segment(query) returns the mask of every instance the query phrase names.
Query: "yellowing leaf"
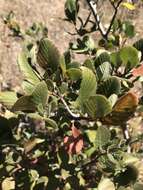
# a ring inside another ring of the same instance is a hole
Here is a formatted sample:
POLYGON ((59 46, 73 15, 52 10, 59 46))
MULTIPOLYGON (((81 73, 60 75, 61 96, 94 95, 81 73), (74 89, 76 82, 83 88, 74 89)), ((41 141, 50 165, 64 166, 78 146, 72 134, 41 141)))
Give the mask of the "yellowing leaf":
POLYGON ((15 182, 13 178, 11 177, 7 178, 5 178, 2 183, 2 190, 14 190, 15 188, 15 182))
POLYGON ((119 125, 126 122, 127 121, 128 121, 135 112, 138 104, 138 98, 134 93, 130 92, 129 92, 120 98, 119 99, 114 106, 112 112, 105 117, 103 121, 104 123, 114 125, 119 125))
POLYGON ((133 10, 135 10, 135 6, 131 3, 126 2, 122 3, 123 6, 132 11, 133 10))
POLYGON ((102 179, 98 186, 97 190, 115 190, 115 187, 113 182, 108 178, 104 178, 103 181, 102 179))

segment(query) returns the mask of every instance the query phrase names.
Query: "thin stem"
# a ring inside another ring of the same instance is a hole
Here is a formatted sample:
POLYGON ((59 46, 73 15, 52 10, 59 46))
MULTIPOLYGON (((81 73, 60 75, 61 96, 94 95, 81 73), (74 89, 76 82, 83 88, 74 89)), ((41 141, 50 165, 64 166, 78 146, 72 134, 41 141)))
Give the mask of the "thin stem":
POLYGON ((116 7, 113 1, 112 3, 112 0, 109 0, 110 4, 112 5, 115 10, 116 8, 116 7))
POLYGON ((91 12, 89 12, 89 14, 83 26, 83 27, 87 27, 85 26, 87 25, 89 21, 91 16, 91 12))
POLYGON ((123 0, 121 0, 116 4, 118 5, 114 6, 115 11, 110 22, 110 24, 105 35, 107 39, 109 32, 110 34, 111 27, 112 27, 118 12, 118 9, 123 0))
POLYGON ((105 152, 103 152, 96 156, 96 157, 92 159, 88 162, 81 166, 81 170, 85 169, 86 168, 92 164, 93 164, 102 156, 106 154, 107 154, 106 150, 105 152))
POLYGON ((106 38, 107 34, 106 36, 106 32, 100 20, 100 18, 97 11, 97 3, 92 0, 87 0, 87 2, 92 12, 95 19, 96 23, 98 27, 98 29, 100 32, 103 38, 106 38))
POLYGON ((66 102, 63 98, 64 97, 60 96, 60 99, 64 105, 69 114, 74 118, 79 118, 81 116, 78 114, 76 114, 72 112, 66 102))

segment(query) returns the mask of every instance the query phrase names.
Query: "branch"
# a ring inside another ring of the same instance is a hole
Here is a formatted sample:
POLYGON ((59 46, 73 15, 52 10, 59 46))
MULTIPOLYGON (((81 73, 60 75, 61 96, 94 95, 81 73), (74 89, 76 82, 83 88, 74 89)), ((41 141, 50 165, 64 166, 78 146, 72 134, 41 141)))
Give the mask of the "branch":
POLYGON ((111 0, 109 0, 109 1, 113 7, 115 11, 114 12, 114 13, 110 22, 110 24, 106 32, 102 24, 99 16, 97 10, 97 0, 96 2, 93 0, 86 0, 92 12, 98 27, 98 29, 100 32, 103 38, 107 40, 108 38, 108 36, 112 27, 113 24, 118 12, 118 9, 123 0, 120 0, 117 4, 116 6, 111 0))
POLYGON ((105 34, 107 33, 104 28, 100 20, 100 18, 97 12, 97 5, 95 1, 93 0, 87 0, 87 2, 92 12, 98 27, 98 29, 100 32, 103 38, 106 38, 107 35, 105 34))
POLYGON ((115 19, 118 12, 118 9, 123 0, 120 0, 115 7, 115 4, 114 7, 115 11, 110 22, 110 24, 105 35, 107 39, 109 32, 110 34, 110 31, 115 19))
POLYGON ((62 96, 58 96, 60 97, 60 99, 64 105, 69 114, 74 118, 76 118, 76 119, 80 117, 80 115, 78 114, 73 113, 70 109, 66 102, 65 101, 62 96))

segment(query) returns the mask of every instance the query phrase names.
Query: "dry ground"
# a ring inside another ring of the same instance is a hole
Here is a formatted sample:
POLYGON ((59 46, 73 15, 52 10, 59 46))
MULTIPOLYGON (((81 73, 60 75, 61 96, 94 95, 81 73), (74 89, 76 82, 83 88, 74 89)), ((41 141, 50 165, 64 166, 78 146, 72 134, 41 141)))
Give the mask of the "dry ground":
MULTIPOLYGON (((2 16, 7 15, 11 10, 14 11, 17 20, 23 28, 27 28, 34 22, 41 22, 45 24, 48 28, 49 32, 49 37, 54 41, 62 53, 67 46, 68 46, 68 42, 73 38, 65 31, 71 31, 72 29, 70 25, 59 18, 64 18, 64 4, 65 0, 39 0, 41 1, 33 0, 0 0, 0 73, 1 79, 7 83, 11 83, 13 87, 19 84, 21 76, 18 69, 16 62, 17 56, 20 50, 21 44, 19 40, 9 36, 10 31, 7 28, 3 23, 2 16)), ((139 31, 139 36, 137 37, 143 36, 143 12, 141 7, 137 13, 136 11, 137 16, 135 16, 135 22, 137 26, 137 31, 139 31)), ((107 18, 107 15, 104 16, 107 18)))

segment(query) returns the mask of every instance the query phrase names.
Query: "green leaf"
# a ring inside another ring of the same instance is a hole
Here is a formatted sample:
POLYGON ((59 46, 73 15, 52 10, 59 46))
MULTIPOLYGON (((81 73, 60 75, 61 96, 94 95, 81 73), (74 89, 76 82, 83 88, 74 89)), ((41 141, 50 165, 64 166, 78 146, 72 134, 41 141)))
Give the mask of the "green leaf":
POLYGON ((76 68, 72 68, 67 70, 67 74, 70 78, 71 80, 75 81, 80 79, 82 75, 82 73, 80 69, 76 68))
POLYGON ((94 64, 96 68, 101 64, 105 62, 109 62, 110 64, 110 55, 107 51, 103 50, 98 50, 96 54, 96 60, 95 58, 94 64))
POLYGON ((131 69, 135 67, 139 62, 139 58, 137 49, 131 46, 127 46, 129 47, 123 47, 120 51, 120 58, 122 62, 122 63, 127 69, 131 69))
POLYGON ((77 0, 66 0, 65 7, 65 14, 69 21, 73 21, 75 24, 76 20, 76 19, 79 7, 78 2, 77 0))
POLYGON ((31 84, 35 85, 40 82, 40 78, 39 80, 38 76, 32 68, 28 62, 26 55, 24 52, 21 52, 19 56, 18 57, 18 64, 22 73, 23 73, 24 77, 24 79, 31 83, 31 84))
POLYGON ((27 96, 23 96, 19 98, 13 106, 12 109, 12 111, 36 111, 36 109, 42 110, 42 109, 45 105, 47 101, 48 93, 48 89, 46 83, 43 81, 39 83, 35 88, 31 95, 27 96), (38 106, 42 106, 42 108, 40 107, 38 106))
POLYGON ((105 178, 101 180, 98 186, 97 190, 115 190, 115 186, 113 182, 109 179, 107 178, 105 178))
POLYGON ((94 143, 96 138, 97 132, 96 130, 86 130, 86 133, 88 137, 90 142, 93 143, 94 143))
POLYGON ((4 91, 6 92, 0 92, 0 103, 1 103, 6 106, 6 107, 11 108, 17 100, 18 99, 16 93, 17 92, 8 91, 4 91))
POLYGON ((15 103, 12 108, 12 110, 13 112, 18 111, 32 111, 30 112, 36 111, 36 106, 34 102, 32 100, 33 97, 31 96, 23 96, 19 98, 15 103))
POLYGON ((114 106, 117 101, 118 97, 116 94, 112 94, 108 99, 112 107, 114 106))
POLYGON ((25 95, 30 95, 33 91, 35 86, 27 81, 23 81, 22 84, 23 91, 27 94, 25 95))
POLYGON ((120 57, 120 53, 118 52, 113 52, 113 54, 112 52, 110 56, 112 65, 118 68, 120 65, 121 67, 122 61, 120 57))
POLYGON ((81 67, 82 73, 82 79, 80 87, 78 99, 77 97, 76 102, 77 104, 82 106, 85 101, 91 96, 95 95, 97 86, 96 78, 93 72, 91 71, 93 70, 91 70, 86 67, 81 67))
POLYGON ((60 64, 60 55, 58 50, 52 42, 50 42, 48 38, 46 38, 42 39, 39 43, 39 47, 38 51, 37 58, 38 63, 42 68, 52 70, 50 71, 55 72, 59 66, 60 64))
POLYGON ((140 61, 142 61, 143 59, 143 39, 139 39, 141 40, 136 41, 133 45, 137 50, 141 52, 142 56, 140 61))
POLYGON ((54 128, 58 128, 58 126, 56 122, 52 119, 45 117, 43 117, 37 113, 29 113, 28 116, 29 117, 36 120, 41 120, 46 122, 46 126, 49 127, 54 128))
POLYGON ((62 71, 63 76, 67 75, 66 74, 66 68, 65 57, 63 56, 61 56, 60 61, 60 67, 62 71))
POLYGON ((111 74, 112 70, 111 64, 109 62, 105 62, 100 65, 99 66, 98 68, 97 66, 96 73, 99 80, 104 80, 108 78, 111 74))
POLYGON ((100 84, 97 91, 99 94, 102 94, 106 96, 107 97, 108 97, 113 94, 117 94, 117 95, 119 94, 121 89, 121 85, 120 81, 117 77, 113 76, 114 77, 110 77, 106 80, 100 83, 100 84))
POLYGON ((91 59, 86 59, 83 64, 84 66, 90 69, 94 72, 95 72, 94 61, 91 59))
POLYGON ((110 140, 111 135, 109 129, 108 128, 103 126, 99 126, 97 130, 95 142, 96 147, 99 148, 100 148, 108 143, 110 140))
POLYGON ((112 111, 110 103, 105 96, 101 95, 96 95, 94 96, 89 97, 89 99, 84 102, 85 110, 86 114, 87 112, 89 116, 90 115, 93 119, 98 118, 104 117, 106 115, 112 111))
POLYGON ((132 24, 130 23, 132 22, 126 21, 122 24, 122 29, 124 32, 126 36, 131 38, 135 36, 135 34, 134 25, 132 24))
POLYGON ((43 81, 39 83, 34 90, 32 94, 32 101, 37 105, 42 103, 42 104, 44 107, 47 101, 48 93, 47 83, 46 85, 45 81, 43 81))

